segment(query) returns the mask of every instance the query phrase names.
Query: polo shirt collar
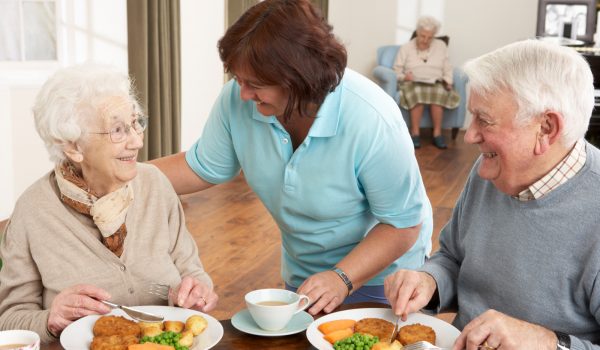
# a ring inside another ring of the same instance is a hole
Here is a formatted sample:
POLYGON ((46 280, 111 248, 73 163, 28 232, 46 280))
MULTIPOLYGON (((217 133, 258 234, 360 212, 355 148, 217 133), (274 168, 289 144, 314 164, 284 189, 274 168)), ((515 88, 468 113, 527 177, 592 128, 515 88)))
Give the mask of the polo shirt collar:
POLYGON ((267 117, 263 115, 259 112, 258 111, 256 107, 256 102, 249 100, 250 101, 246 101, 246 103, 251 103, 253 112, 252 113, 252 118, 257 121, 265 123, 275 123, 277 120, 275 116, 271 116, 267 117))
POLYGON ((342 79, 339 84, 335 89, 335 90, 327 95, 323 103, 317 113, 317 117, 310 130, 309 131, 308 136, 313 137, 331 137, 337 134, 340 118, 340 108, 344 81, 342 79))

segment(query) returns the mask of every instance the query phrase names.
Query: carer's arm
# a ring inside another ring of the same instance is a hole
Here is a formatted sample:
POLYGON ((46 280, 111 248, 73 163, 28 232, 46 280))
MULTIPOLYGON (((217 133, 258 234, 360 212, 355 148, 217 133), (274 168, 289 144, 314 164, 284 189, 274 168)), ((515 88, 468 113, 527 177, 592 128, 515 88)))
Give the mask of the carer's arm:
POLYGON ((415 243, 420 234, 421 225, 405 228, 396 228, 388 224, 380 223, 371 229, 363 241, 359 244, 343 259, 336 265, 345 272, 353 283, 355 289, 359 288, 407 252, 415 243))
POLYGON ((206 181, 197 175, 189 166, 185 158, 185 152, 181 152, 176 154, 159 158, 149 161, 149 163, 158 167, 167 177, 173 186, 177 194, 181 195, 200 191, 215 185, 206 181))
MULTIPOLYGON (((345 272, 353 284, 353 289, 358 289, 366 282, 382 271, 412 247, 419 236, 421 225, 405 228, 396 228, 387 224, 379 223, 372 228, 364 239, 347 255, 335 265, 345 272)), ((342 303, 348 294, 346 286, 336 273, 332 271, 325 271, 310 277, 299 287, 298 291, 309 296, 315 302, 308 311, 313 315, 323 311, 327 313, 331 312, 342 303)))

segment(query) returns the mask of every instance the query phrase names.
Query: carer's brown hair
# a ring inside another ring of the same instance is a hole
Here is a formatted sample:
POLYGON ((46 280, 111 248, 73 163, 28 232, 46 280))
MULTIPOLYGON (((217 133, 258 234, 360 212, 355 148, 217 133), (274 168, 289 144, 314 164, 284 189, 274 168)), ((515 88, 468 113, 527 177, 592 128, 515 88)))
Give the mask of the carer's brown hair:
POLYGON ((332 32, 332 26, 328 24, 319 11, 307 0, 265 0, 247 10, 226 32, 218 43, 219 54, 227 73, 246 70, 254 73, 261 84, 280 86, 289 91, 290 97, 283 116, 285 121, 289 120, 295 108, 303 116, 308 116, 310 103, 320 106, 329 92, 333 91, 342 79, 347 62, 347 53, 343 45, 337 41, 332 32))

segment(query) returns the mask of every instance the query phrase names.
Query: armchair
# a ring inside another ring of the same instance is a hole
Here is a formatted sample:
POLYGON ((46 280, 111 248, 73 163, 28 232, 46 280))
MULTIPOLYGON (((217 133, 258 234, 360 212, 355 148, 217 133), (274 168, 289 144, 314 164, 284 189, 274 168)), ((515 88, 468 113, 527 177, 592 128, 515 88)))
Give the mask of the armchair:
MULTIPOLYGON (((393 67, 400 45, 389 45, 377 48, 377 65, 373 71, 373 76, 377 79, 378 83, 398 104, 400 99, 400 92, 397 88, 397 79, 393 67)), ((452 139, 456 139, 459 129, 463 127, 466 114, 466 90, 467 78, 460 68, 455 67, 453 70, 453 80, 454 88, 462 98, 458 107, 454 109, 444 109, 442 124, 442 128, 452 128, 452 139)), ((427 107, 424 111, 420 127, 432 127, 432 123, 429 109, 427 107)), ((410 125, 410 116, 407 110, 401 108, 403 116, 407 125, 410 125)))

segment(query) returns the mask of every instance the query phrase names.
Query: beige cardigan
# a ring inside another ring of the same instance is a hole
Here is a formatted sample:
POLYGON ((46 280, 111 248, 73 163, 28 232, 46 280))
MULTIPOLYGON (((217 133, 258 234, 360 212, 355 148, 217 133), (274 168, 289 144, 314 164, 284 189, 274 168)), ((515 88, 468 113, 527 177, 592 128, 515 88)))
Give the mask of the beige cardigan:
POLYGON ((166 302, 144 291, 145 281, 153 281, 173 286, 179 284, 183 276, 190 275, 212 286, 212 281, 202 266, 195 241, 186 228, 182 206, 169 181, 156 167, 146 164, 138 164, 138 175, 132 182, 134 200, 127 214, 126 222, 128 233, 124 243, 124 251, 119 259, 100 242, 100 233, 89 217, 83 216, 61 202, 53 171, 38 180, 19 198, 0 244, 0 252, 4 265, 0 271, 0 330, 15 329, 29 329, 39 333, 44 343, 54 339, 47 330, 47 322, 52 301, 61 290, 76 284, 91 284, 105 289, 111 294, 113 302, 126 305, 164 305, 166 302))
POLYGON ((397 55, 393 68, 396 73, 398 81, 403 81, 405 76, 408 72, 412 72, 413 76, 416 80, 435 80, 442 79, 451 85, 453 82, 453 74, 452 67, 449 61, 447 45, 441 39, 434 39, 432 40, 427 58, 427 62, 424 62, 418 55, 416 43, 416 37, 407 43, 401 46, 397 55))

